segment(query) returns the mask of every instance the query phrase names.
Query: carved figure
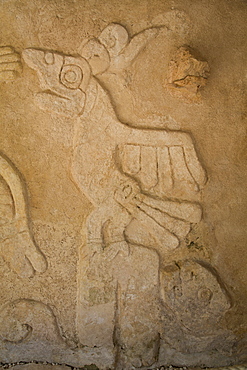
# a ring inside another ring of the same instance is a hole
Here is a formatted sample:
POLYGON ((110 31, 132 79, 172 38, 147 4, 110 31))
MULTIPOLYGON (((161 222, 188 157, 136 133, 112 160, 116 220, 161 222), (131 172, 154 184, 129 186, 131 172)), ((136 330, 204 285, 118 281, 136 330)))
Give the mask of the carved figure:
MULTIPOLYGON (((134 218, 140 226, 148 227, 150 221, 158 231, 160 242, 154 242, 150 235, 144 243, 147 247, 158 244, 171 248, 179 246, 179 238, 188 234, 190 222, 199 222, 201 215, 200 207, 195 203, 199 191, 206 182, 206 175, 198 159, 190 135, 180 132, 169 132, 164 130, 138 129, 122 124, 117 118, 110 104, 109 98, 100 84, 100 75, 105 72, 120 73, 122 69, 129 65, 149 40, 157 34, 157 29, 148 29, 137 35, 129 42, 127 32, 121 25, 109 25, 102 33, 98 40, 90 40, 82 50, 83 57, 64 56, 53 52, 27 48, 22 55, 27 64, 37 72, 42 90, 36 97, 38 103, 41 108, 69 115, 80 115, 75 132, 74 147, 73 176, 80 187, 90 199, 96 208, 88 223, 88 243, 102 243, 102 236, 107 244, 119 239, 126 240, 122 233, 134 218), (120 213, 123 221, 119 226, 120 217, 111 220, 112 213, 116 217, 120 213), (181 200, 187 200, 187 204, 181 204, 181 200), (114 223, 119 225, 117 232, 114 223), (97 66, 96 61, 101 61, 97 66)), ((154 235, 158 235, 155 229, 154 235)))
POLYGON ((11 162, 2 154, 0 157, 0 247, 2 256, 14 271, 20 276, 29 277, 33 275, 35 271, 42 273, 46 270, 47 266, 46 260, 44 256, 36 245, 33 238, 29 223, 27 207, 27 196, 24 184, 17 170, 11 162))
MULTIPOLYGON (((159 30, 155 28, 147 29, 130 39, 125 28, 118 24, 111 24, 103 30, 98 39, 89 40, 82 48, 81 55, 71 56, 48 51, 30 48, 23 51, 22 55, 26 63, 37 72, 42 90, 36 96, 36 102, 43 109, 75 118, 74 151, 72 165, 73 178, 80 188, 91 201, 95 208, 87 220, 87 241, 81 252, 81 261, 78 316, 79 340, 86 345, 108 346, 114 336, 121 345, 122 349, 136 366, 149 365, 157 358, 158 343, 156 325, 145 325, 146 331, 141 347, 137 328, 145 324, 134 310, 132 319, 138 321, 135 330, 139 343, 128 342, 129 335, 118 329, 117 322, 124 326, 124 317, 116 319, 116 289, 117 293, 118 308, 123 304, 123 297, 127 296, 136 267, 130 251, 130 245, 140 246, 157 251, 162 261, 166 252, 177 248, 190 229, 192 223, 200 222, 201 216, 201 209, 198 203, 199 193, 206 181, 206 174, 199 161, 190 135, 184 132, 149 129, 139 129, 121 122, 117 116, 117 110, 113 108, 110 97, 111 92, 104 89, 101 77, 106 73, 121 74, 124 69, 129 66, 150 40, 156 36, 159 30), (147 333, 150 339, 153 354, 145 361, 147 333), (120 274, 115 267, 122 264, 130 273, 130 277, 126 277, 124 271, 120 274)), ((158 288, 158 274, 154 280, 141 288, 137 283, 131 284, 148 296, 151 290, 158 288)), ((151 321, 158 321, 155 317, 150 317, 151 321)), ((138 296, 133 302, 138 303, 138 296)))

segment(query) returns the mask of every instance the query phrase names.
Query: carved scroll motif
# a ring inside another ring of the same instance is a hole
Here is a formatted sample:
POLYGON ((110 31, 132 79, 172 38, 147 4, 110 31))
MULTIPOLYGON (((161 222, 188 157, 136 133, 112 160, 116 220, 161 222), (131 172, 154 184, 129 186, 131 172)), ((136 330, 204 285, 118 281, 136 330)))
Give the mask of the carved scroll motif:
POLYGON ((0 156, 0 229, 0 241, 1 253, 4 259, 17 274, 21 276, 28 277, 32 276, 35 271, 42 273, 46 270, 47 266, 46 260, 44 256, 36 245, 33 238, 29 223, 27 205, 27 197, 24 184, 17 170, 9 160, 1 154, 0 156))
POLYGON ((9 303, 1 309, 0 322, 0 337, 2 341, 12 343, 19 343, 38 340, 45 341, 51 343, 58 343, 63 344, 64 342, 62 338, 53 312, 50 307, 41 302, 28 299, 20 299, 9 303))

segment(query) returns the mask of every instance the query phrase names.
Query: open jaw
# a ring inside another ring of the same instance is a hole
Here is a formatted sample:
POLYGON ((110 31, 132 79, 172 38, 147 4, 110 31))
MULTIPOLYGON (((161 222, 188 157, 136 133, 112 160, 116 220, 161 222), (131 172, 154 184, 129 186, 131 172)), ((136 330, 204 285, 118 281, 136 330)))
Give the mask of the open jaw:
POLYGON ((59 94, 49 89, 42 91, 38 93, 37 92, 37 96, 39 94, 45 94, 60 98, 60 99, 64 99, 69 101, 70 99, 67 97, 59 94))
POLYGON ((75 92, 71 98, 67 96, 62 95, 52 90, 48 89, 36 93, 35 98, 36 103, 39 107, 41 109, 45 111, 53 112, 61 114, 66 116, 71 117, 78 115, 82 112, 84 106, 85 98, 85 94, 79 90, 79 91, 75 92))

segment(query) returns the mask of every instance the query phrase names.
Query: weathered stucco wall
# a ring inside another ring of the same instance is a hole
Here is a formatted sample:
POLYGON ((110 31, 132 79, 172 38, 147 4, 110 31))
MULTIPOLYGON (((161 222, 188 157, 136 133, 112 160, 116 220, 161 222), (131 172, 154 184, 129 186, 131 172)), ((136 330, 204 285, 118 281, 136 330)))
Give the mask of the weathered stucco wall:
POLYGON ((39 361, 65 363, 75 366, 94 364, 101 368, 129 369, 170 364, 181 366, 222 366, 247 361, 247 336, 246 159, 246 119, 247 5, 245 1, 159 0, 147 1, 19 0, 1 0, 0 7, 0 246, 1 287, 0 292, 0 362, 39 361))

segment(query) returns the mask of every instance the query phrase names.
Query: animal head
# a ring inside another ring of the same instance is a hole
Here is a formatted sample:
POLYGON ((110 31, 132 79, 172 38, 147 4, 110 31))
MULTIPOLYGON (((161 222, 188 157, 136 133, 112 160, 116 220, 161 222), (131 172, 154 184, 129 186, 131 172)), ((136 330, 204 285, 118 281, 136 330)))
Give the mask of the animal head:
POLYGON ((22 55, 26 63, 37 72, 42 91, 36 95, 36 101, 41 108, 47 110, 53 110, 67 115, 80 114, 85 104, 85 94, 91 75, 91 70, 87 61, 81 57, 75 57, 59 54, 51 51, 47 51, 30 48, 23 51, 22 55))
POLYGON ((73 56, 65 55, 56 52, 30 48, 24 50, 22 54, 23 58, 27 65, 37 72, 40 84, 41 90, 36 96, 36 100, 41 109, 55 111, 70 116, 79 115, 83 113, 86 103, 88 101, 90 86, 92 90, 91 77, 95 76, 100 82, 100 76, 106 72, 117 74, 130 65, 135 58, 143 49, 149 40, 155 36, 158 32, 157 28, 153 28, 145 30, 135 36, 130 40, 127 32, 125 28, 118 24, 110 24, 103 30, 98 39, 91 39, 83 45, 80 51, 80 55, 73 56))

